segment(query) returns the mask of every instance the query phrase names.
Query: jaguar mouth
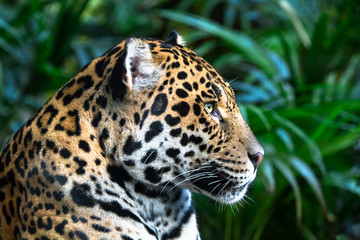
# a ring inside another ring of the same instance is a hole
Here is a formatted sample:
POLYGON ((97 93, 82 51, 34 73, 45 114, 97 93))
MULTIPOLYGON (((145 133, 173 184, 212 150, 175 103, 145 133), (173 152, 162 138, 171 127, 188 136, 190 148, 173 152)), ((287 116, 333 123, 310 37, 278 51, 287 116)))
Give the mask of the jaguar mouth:
POLYGON ((217 201, 224 203, 231 203, 239 201, 243 197, 246 192, 248 185, 251 181, 244 183, 242 182, 240 183, 235 176, 230 175, 225 172, 220 170, 221 167, 213 165, 208 165, 205 167, 200 167, 198 170, 194 171, 188 176, 189 182, 195 191, 203 194, 217 201))

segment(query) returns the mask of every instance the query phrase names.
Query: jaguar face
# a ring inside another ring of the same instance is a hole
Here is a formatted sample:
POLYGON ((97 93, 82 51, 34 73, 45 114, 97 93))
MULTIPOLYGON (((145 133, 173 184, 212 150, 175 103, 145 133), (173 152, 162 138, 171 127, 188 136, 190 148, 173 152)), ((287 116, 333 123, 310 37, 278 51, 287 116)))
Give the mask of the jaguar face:
POLYGON ((124 153, 118 154, 118 158, 136 178, 145 179, 148 183, 166 188, 178 186, 204 194, 218 201, 225 203, 230 203, 238 201, 243 197, 249 185, 255 178, 257 169, 263 158, 263 149, 244 120, 236 103, 234 92, 226 81, 204 60, 191 50, 174 42, 166 41, 162 42, 142 39, 134 39, 127 42, 124 52, 117 55, 125 59, 125 74, 122 78, 128 88, 124 98, 126 110, 130 119, 127 127, 129 136, 122 147, 124 153), (141 159, 141 164, 134 164, 137 159, 141 159))

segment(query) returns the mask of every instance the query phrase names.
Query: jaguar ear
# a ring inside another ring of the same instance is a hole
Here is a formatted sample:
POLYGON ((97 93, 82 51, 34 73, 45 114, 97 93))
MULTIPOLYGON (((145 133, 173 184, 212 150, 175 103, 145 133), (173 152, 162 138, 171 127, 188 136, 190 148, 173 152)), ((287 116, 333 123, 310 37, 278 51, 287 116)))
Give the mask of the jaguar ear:
POLYGON ((148 44, 144 40, 137 38, 130 38, 126 40, 125 49, 123 53, 119 58, 113 69, 111 76, 109 80, 111 92, 113 97, 122 100, 127 92, 141 90, 153 85, 157 82, 161 76, 163 72, 162 68, 156 63, 153 55, 148 44))
POLYGON ((185 42, 181 36, 174 30, 172 30, 169 35, 168 39, 165 41, 173 45, 178 45, 185 46, 185 42))

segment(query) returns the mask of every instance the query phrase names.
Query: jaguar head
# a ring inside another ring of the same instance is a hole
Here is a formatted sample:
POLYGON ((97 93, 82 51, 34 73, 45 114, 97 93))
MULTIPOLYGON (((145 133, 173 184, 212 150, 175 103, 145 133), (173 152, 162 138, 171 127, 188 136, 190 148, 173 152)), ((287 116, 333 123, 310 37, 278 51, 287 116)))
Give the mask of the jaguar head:
POLYGON ((229 84, 203 59, 190 49, 182 45, 180 36, 176 32, 172 32, 168 40, 163 41, 134 38, 130 38, 120 45, 121 51, 114 55, 116 64, 110 68, 109 87, 113 100, 112 111, 118 111, 118 115, 122 116, 126 115, 126 123, 120 125, 117 121, 112 128, 114 132, 119 132, 115 141, 119 144, 118 150, 113 153, 116 162, 124 166, 130 175, 147 183, 170 191, 173 187, 183 187, 206 195, 218 201, 225 203, 231 203, 239 201, 245 194, 249 185, 255 178, 257 169, 263 158, 264 152, 262 147, 243 118, 236 102, 234 93, 229 84))

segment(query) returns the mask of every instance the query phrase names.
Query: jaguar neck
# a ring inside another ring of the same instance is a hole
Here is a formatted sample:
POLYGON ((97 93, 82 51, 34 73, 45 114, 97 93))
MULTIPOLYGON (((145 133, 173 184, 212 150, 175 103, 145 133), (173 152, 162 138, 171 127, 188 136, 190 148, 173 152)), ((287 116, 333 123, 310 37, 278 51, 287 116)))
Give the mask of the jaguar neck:
POLYGON ((194 212, 194 208, 192 204, 191 193, 189 190, 180 188, 173 185, 168 185, 164 184, 157 186, 151 185, 135 179, 121 166, 109 166, 108 171, 110 175, 110 179, 115 182, 124 190, 134 206, 137 212, 136 213, 142 220, 143 224, 150 228, 155 232, 157 236, 161 236, 165 232, 171 232, 177 226, 187 223, 193 220, 191 218, 194 212))

